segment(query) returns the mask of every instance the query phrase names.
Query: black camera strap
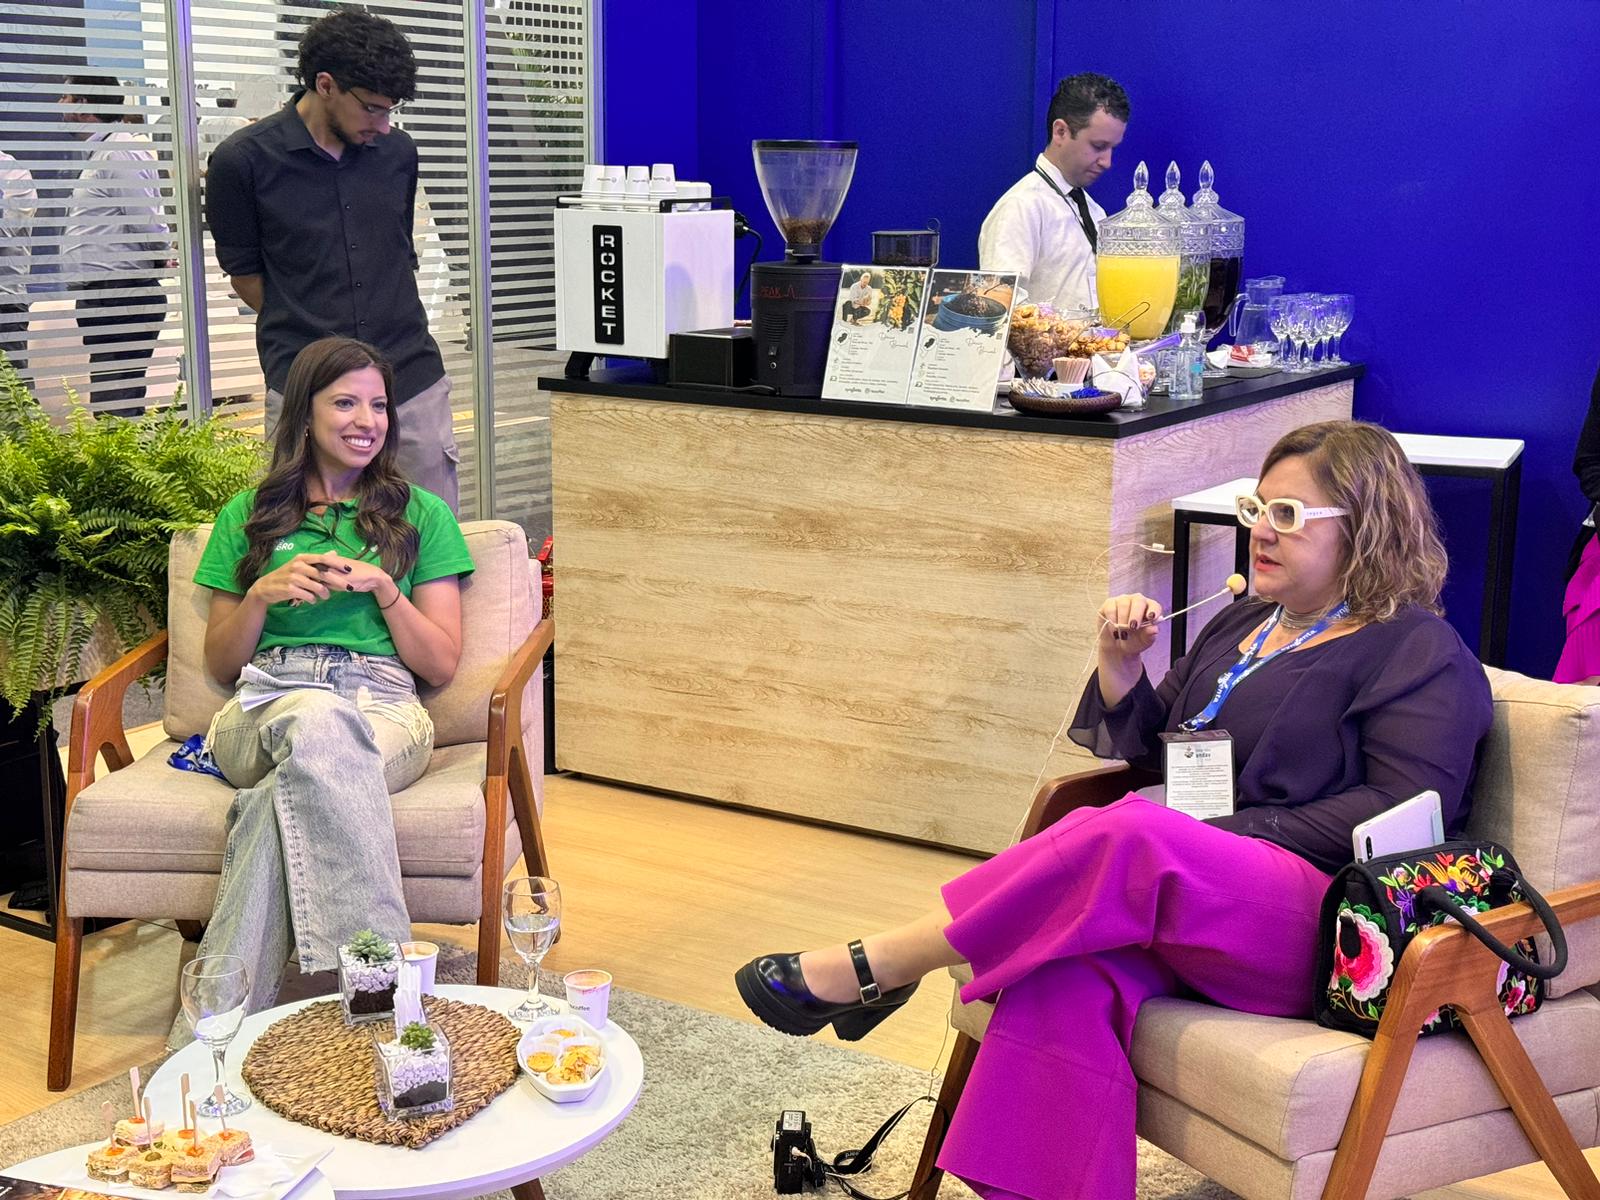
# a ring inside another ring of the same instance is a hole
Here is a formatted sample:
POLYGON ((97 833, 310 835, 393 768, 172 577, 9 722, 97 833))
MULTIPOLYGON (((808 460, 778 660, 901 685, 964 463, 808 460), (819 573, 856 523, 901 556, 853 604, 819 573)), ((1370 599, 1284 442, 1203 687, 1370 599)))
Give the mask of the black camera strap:
POLYGON ((831 1166, 824 1170, 853 1200, 903 1200, 911 1194, 909 1188, 890 1197, 875 1197, 856 1188, 845 1177, 865 1172, 872 1167, 874 1156, 885 1139, 912 1108, 925 1101, 931 1101, 932 1097, 925 1095, 916 1098, 890 1116, 860 1149, 839 1152, 835 1155, 831 1166))

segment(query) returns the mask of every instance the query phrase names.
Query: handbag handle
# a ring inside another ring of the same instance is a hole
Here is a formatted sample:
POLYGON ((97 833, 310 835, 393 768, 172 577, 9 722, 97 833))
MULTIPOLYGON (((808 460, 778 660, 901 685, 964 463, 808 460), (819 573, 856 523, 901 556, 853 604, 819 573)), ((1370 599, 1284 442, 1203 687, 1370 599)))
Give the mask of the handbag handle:
POLYGON ((1424 888, 1417 893, 1418 907, 1428 905, 1452 917, 1497 957, 1527 975, 1542 980, 1552 980, 1566 969, 1568 954, 1567 944, 1559 921, 1542 895, 1524 880, 1509 872, 1495 872, 1494 884, 1507 886, 1514 884, 1540 919, 1552 941, 1554 960, 1547 964, 1538 962, 1505 945, 1486 930, 1472 914, 1444 887, 1436 885, 1424 888))

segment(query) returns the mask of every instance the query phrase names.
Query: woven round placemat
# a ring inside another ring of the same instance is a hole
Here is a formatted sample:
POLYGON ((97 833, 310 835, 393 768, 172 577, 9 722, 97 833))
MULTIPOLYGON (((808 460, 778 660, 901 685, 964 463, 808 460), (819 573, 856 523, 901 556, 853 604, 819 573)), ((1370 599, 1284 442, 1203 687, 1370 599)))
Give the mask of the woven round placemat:
POLYGON ((242 1075, 255 1097, 280 1116, 325 1131, 374 1143, 418 1149, 472 1117, 517 1080, 516 1046, 522 1032, 504 1016, 481 1006, 426 995, 423 1000, 429 1021, 443 1030, 451 1047, 454 1107, 452 1111, 390 1123, 378 1107, 371 1026, 346 1027, 338 1001, 314 1003, 274 1023, 254 1043, 244 1059, 242 1075))

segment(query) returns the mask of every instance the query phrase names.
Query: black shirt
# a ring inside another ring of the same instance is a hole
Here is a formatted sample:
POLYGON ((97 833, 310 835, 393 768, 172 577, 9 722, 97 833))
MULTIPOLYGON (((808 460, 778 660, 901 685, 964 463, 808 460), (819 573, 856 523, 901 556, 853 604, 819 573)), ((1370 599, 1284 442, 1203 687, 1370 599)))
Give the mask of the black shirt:
POLYGON ((378 346, 394 367, 396 404, 427 389, 445 375, 440 353, 429 333, 416 282, 417 259, 412 234, 419 157, 411 137, 397 129, 365 146, 347 146, 337 160, 316 145, 296 110, 299 91, 283 109, 231 134, 211 155, 206 180, 206 213, 222 270, 230 276, 261 275, 264 301, 257 323, 257 348, 268 387, 282 394, 293 357, 310 342, 327 335, 353 336, 378 346))

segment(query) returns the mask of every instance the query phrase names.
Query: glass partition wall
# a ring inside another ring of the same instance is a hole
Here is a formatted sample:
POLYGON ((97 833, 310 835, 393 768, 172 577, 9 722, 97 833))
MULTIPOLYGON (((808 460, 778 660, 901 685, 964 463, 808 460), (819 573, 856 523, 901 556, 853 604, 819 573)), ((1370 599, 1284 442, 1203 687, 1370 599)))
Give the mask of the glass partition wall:
MULTIPOLYGON (((13 0, 0 9, 0 152, 6 202, 0 220, 0 344, 46 407, 65 409, 73 392, 93 410, 129 413, 172 403, 181 386, 186 409, 260 430, 265 388, 254 347, 254 314, 230 291, 201 218, 206 157, 229 133, 285 104, 293 90, 297 40, 307 23, 341 5, 303 0, 13 0), (112 122, 136 154, 91 163, 85 134, 98 125, 112 122), (117 220, 95 220, 96 194, 122 201, 117 220)), ((561 366, 554 350, 553 208, 558 194, 577 191, 593 144, 592 0, 411 0, 360 6, 396 21, 411 40, 419 61, 418 94, 395 122, 416 140, 422 165, 414 226, 421 296, 453 382, 463 518, 492 515, 522 522, 535 548, 550 529, 548 401, 537 389, 536 376, 561 366)))

